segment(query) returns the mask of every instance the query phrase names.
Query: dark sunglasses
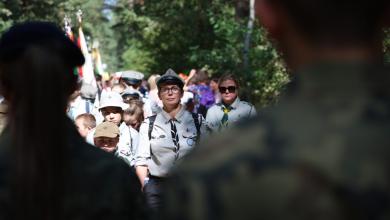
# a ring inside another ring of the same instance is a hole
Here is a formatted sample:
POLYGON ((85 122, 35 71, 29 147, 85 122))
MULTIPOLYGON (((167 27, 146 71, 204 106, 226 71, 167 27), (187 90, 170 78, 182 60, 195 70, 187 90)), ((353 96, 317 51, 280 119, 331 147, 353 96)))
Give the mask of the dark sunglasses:
POLYGON ((219 87, 219 92, 222 93, 226 93, 226 92, 230 93, 234 93, 236 91, 236 87, 234 86, 229 86, 227 87, 219 87))

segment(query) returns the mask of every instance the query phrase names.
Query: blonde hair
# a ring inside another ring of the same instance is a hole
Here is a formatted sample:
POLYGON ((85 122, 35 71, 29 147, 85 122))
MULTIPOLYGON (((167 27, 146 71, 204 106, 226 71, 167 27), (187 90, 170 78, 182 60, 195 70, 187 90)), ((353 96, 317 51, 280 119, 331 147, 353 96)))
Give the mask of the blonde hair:
POLYGON ((87 113, 82 114, 78 115, 75 119, 75 121, 79 119, 83 119, 83 125, 86 127, 91 129, 96 127, 96 121, 95 117, 91 114, 87 113))
POLYGON ((160 77, 160 75, 156 74, 154 74, 149 77, 147 83, 148 81, 149 89, 151 90, 153 90, 157 89, 156 79, 160 77))

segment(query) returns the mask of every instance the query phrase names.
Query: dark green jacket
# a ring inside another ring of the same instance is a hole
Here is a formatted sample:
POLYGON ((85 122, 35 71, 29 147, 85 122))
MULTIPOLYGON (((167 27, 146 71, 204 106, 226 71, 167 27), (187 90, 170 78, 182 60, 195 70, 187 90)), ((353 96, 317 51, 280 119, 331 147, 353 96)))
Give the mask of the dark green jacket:
POLYGON ((347 64, 323 63, 308 68, 292 75, 294 77, 286 94, 277 105, 260 113, 261 118, 244 124, 240 127, 206 142, 205 146, 200 146, 183 164, 176 172, 176 176, 167 185, 166 219, 210 220, 219 219, 268 219, 272 220, 287 219, 390 219, 390 68, 361 64, 347 64))
MULTIPOLYGON (((120 159, 93 146, 86 143, 79 135, 73 124, 69 121, 69 134, 68 139, 70 144, 66 151, 67 164, 65 168, 65 176, 63 204, 63 209, 65 214, 64 219, 145 219, 146 213, 144 208, 143 199, 140 189, 141 187, 135 173, 120 159)), ((9 180, 11 159, 9 152, 10 147, 9 131, 6 129, 0 138, 0 219, 12 219, 13 215, 10 211, 12 207, 12 197, 10 193, 10 187, 9 180)))

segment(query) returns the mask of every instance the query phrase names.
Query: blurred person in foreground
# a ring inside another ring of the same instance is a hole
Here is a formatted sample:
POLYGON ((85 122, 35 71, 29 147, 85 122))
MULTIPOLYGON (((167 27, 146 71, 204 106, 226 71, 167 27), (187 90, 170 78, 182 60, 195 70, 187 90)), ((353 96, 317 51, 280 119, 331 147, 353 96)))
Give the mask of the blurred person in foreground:
POLYGON ((382 29, 386 24, 390 1, 380 0, 367 1, 337 0, 257 0, 256 10, 261 22, 275 42, 291 70, 292 83, 278 105, 263 112, 258 120, 213 138, 193 152, 176 171, 177 176, 167 183, 166 216, 170 219, 225 219, 333 219, 390 219, 390 139, 388 134, 390 127, 390 68, 383 66, 382 42, 383 38, 382 29))
MULTIPOLYGON (((1 100, 0 103, 0 135, 1 133, 2 132, 4 128, 7 123, 7 105, 4 100, 1 100)), ((1 98, 1 94, 0 96, 1 98)))
POLYGON ((77 76, 73 72, 74 68, 84 63, 84 58, 79 48, 65 36, 64 32, 51 23, 43 22, 29 22, 13 26, 3 34, 0 40, 0 83, 1 91, 8 103, 9 110, 8 123, 0 139, 0 219, 139 219, 144 218, 142 196, 139 192, 139 184, 133 173, 129 173, 125 163, 111 155, 88 145, 78 133, 72 122, 66 115, 67 100, 77 87, 77 76))

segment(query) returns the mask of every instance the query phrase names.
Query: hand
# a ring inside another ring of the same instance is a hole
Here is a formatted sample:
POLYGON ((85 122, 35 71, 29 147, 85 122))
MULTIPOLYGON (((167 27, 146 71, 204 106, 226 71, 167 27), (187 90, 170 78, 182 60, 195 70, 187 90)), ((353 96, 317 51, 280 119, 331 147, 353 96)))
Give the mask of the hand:
POLYGON ((191 69, 191 70, 189 74, 189 78, 188 76, 189 79, 193 77, 195 74, 196 76, 196 70, 195 69, 191 69))
POLYGON ((141 188, 142 193, 143 191, 145 186, 149 181, 149 177, 145 177, 141 185, 142 185, 141 188))

